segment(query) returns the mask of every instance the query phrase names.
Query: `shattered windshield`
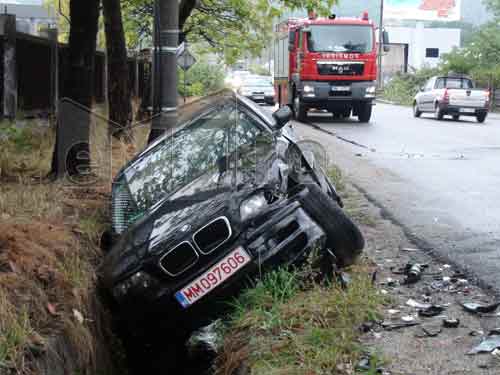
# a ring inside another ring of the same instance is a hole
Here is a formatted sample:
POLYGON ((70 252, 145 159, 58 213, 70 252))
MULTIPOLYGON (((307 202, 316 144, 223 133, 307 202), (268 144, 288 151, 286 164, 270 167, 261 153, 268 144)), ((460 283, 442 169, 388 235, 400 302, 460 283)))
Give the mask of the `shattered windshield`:
POLYGON ((125 171, 125 175, 133 198, 139 210, 144 211, 167 197, 175 199, 185 196, 189 196, 204 191, 215 190, 235 184, 233 172, 235 158, 238 162, 237 168, 244 166, 253 155, 252 151, 258 143, 272 143, 270 134, 259 125, 255 120, 245 113, 236 109, 234 105, 226 105, 212 109, 157 145, 125 171))
POLYGON ((308 50, 312 52, 334 52, 367 53, 373 51, 373 35, 372 28, 368 26, 336 25, 311 25, 307 40, 308 44, 308 50))

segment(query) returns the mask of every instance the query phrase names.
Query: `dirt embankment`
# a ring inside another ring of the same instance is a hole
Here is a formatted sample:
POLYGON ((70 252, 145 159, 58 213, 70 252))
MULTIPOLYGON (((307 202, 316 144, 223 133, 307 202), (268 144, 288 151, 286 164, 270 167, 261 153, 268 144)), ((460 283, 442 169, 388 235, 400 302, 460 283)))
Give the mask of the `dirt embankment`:
MULTIPOLYGON (((95 271, 102 257, 98 242, 109 218, 110 168, 105 169, 108 175, 98 176, 98 180, 92 185, 79 186, 67 181, 50 182, 43 178, 49 171, 53 147, 54 135, 51 129, 43 124, 8 125, 0 142, 0 374, 103 374, 124 373, 123 369, 116 367, 122 365, 120 345, 110 333, 110 319, 95 293, 95 271)), ((92 147, 106 156, 106 149, 110 150, 113 160, 112 170, 119 168, 134 151, 134 147, 120 144, 106 145, 106 127, 96 123, 92 130, 92 147)))

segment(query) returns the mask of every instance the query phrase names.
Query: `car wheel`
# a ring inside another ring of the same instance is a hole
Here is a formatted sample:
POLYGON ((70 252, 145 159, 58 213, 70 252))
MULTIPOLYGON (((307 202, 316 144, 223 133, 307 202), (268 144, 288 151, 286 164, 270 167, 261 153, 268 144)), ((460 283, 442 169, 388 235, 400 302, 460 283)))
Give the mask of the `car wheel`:
POLYGON ((459 121, 460 119, 460 115, 453 115, 453 120, 455 121, 459 121))
POLYGON ((338 204, 322 191, 320 187, 315 184, 308 184, 307 187, 310 192, 300 199, 304 209, 323 229, 327 236, 327 247, 332 250, 337 260, 340 267, 349 266, 353 264, 362 252, 365 244, 364 238, 359 229, 338 205, 338 204))
POLYGON ((418 105, 416 102, 413 105, 413 113, 415 118, 419 118, 422 114, 423 113, 419 110, 418 105))
POLYGON ((436 102, 435 109, 435 116, 436 120, 440 121, 443 120, 444 115, 443 111, 442 111, 437 103, 436 102))
POLYGON ((297 95, 294 100, 294 112, 295 118, 297 121, 304 122, 307 120, 307 111, 299 96, 297 95))
POLYGON ((366 103, 361 103, 359 108, 358 111, 358 116, 359 122, 363 123, 367 123, 370 121, 372 112, 372 104, 368 102, 364 102, 366 103))
POLYGON ((484 123, 486 119, 487 115, 487 113, 479 113, 481 114, 477 114, 476 118, 479 123, 484 123))

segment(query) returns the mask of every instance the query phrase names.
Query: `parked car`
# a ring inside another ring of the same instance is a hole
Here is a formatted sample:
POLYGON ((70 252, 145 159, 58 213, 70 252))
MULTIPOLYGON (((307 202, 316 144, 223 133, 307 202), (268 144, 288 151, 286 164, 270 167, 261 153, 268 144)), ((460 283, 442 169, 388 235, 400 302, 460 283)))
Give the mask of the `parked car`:
POLYGON ((341 208, 341 200, 332 183, 310 154, 306 158, 289 125, 291 109, 285 106, 270 117, 251 101, 228 90, 183 107, 179 127, 149 146, 121 170, 114 181, 112 192, 112 232, 116 240, 99 270, 99 285, 125 333, 134 337, 129 343, 142 343, 145 337, 156 337, 164 348, 177 341, 172 337, 182 337, 213 320, 248 281, 277 266, 301 263, 313 248, 319 248, 340 266, 352 264, 365 246, 363 236, 341 208))
POLYGON ((238 89, 249 76, 253 76, 251 72, 246 70, 237 70, 232 72, 227 76, 225 80, 225 84, 230 88, 234 89, 238 89))
POLYGON ((476 89, 473 82, 470 78, 463 76, 437 76, 431 78, 416 96, 413 105, 413 112, 415 117, 420 117, 422 113, 430 112, 434 114, 436 119, 442 120, 445 115, 451 115, 454 120, 459 120, 460 116, 472 116, 476 117, 478 122, 483 123, 487 116, 490 104, 490 90, 476 89))
POLYGON ((275 91, 273 83, 271 77, 259 76, 248 76, 243 82, 239 88, 238 93, 258 103, 263 103, 271 105, 275 105, 275 91))

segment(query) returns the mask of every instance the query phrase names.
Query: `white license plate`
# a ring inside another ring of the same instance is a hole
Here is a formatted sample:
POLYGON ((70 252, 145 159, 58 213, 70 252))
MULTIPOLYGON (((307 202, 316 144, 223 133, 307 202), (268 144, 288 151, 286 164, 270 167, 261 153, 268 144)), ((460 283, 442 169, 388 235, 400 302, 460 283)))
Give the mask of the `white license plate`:
POLYGON ((331 91, 351 91, 351 90, 350 86, 332 86, 331 89, 331 91))
POLYGON ((231 277, 252 260, 248 253, 241 247, 239 247, 198 278, 176 293, 175 296, 178 301, 185 309, 212 291, 218 286, 231 277))
POLYGON ((255 100, 262 100, 264 99, 264 95, 254 95, 253 98, 255 100))
POLYGON ((460 111, 462 113, 475 113, 475 109, 473 108, 460 108, 459 112, 460 111))

